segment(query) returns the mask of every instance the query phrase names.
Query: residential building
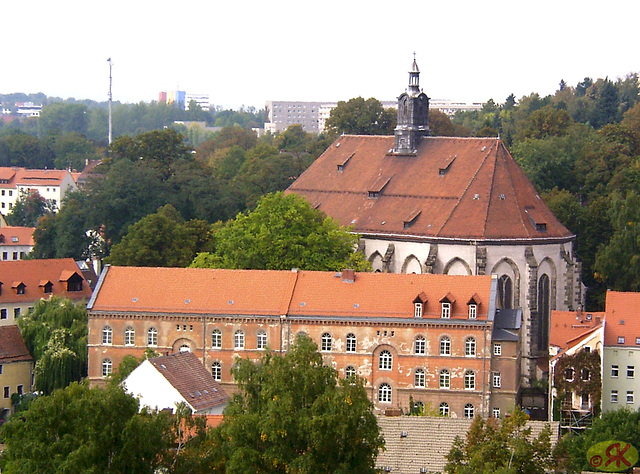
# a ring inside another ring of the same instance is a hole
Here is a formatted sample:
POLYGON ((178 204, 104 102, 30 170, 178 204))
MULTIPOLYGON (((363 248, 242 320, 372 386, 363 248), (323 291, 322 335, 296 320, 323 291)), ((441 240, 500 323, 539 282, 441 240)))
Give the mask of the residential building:
POLYGON ((513 410, 517 404, 520 388, 521 340, 522 308, 516 309, 496 309, 496 312, 491 340, 491 358, 490 381, 492 396, 492 400, 490 416, 496 418, 500 418, 513 410))
POLYGON ((33 170, 22 168, 0 167, 0 212, 6 215, 10 213, 15 203, 22 194, 27 194, 36 191, 45 199, 49 201, 55 209, 59 209, 67 192, 76 188, 76 184, 70 171, 66 170, 33 170))
POLYGON ((286 130, 290 125, 300 124, 306 132, 316 133, 320 132, 319 123, 320 108, 324 105, 320 102, 273 101, 272 101, 267 101, 265 105, 268 117, 268 123, 265 123, 265 131, 276 133, 286 130))
POLYGON ((602 410, 607 411, 622 408, 627 408, 633 411, 640 409, 640 385, 638 381, 640 377, 640 325, 640 319, 637 315, 637 311, 640 306, 640 293, 608 291, 606 295, 604 339, 604 352, 602 372, 602 410))
POLYGON ((123 387, 130 394, 139 399, 141 408, 145 406, 156 410, 162 410, 166 409, 174 411, 179 403, 185 403, 195 415, 221 415, 226 405, 229 397, 215 380, 196 355, 190 352, 180 352, 175 354, 148 359, 143 362, 123 381, 123 387))
POLYGON ((19 328, 15 326, 0 326, 0 386, 3 390, 3 395, 0 401, 1 418, 6 420, 6 416, 12 409, 12 403, 11 396, 14 394, 20 394, 31 392, 32 388, 34 361, 23 340, 19 328))
POLYGON ((581 431, 591 424, 593 416, 600 413, 602 386, 601 380, 604 337, 604 313, 586 313, 579 310, 574 312, 564 311, 552 311, 551 315, 549 381, 549 404, 552 408, 549 412, 549 420, 555 415, 559 421, 563 430, 581 431))
POLYGON ((0 326, 14 325, 19 317, 32 309, 37 301, 43 298, 48 298, 53 295, 74 300, 90 299, 91 291, 88 282, 82 277, 82 272, 74 260, 70 258, 63 259, 47 259, 8 261, 0 261, 0 326))
POLYGON ((583 287, 580 277, 581 265, 573 251, 574 235, 557 220, 499 138, 468 138, 434 137, 429 135, 429 99, 419 86, 419 70, 415 61, 411 69, 407 91, 398 97, 398 123, 394 136, 340 136, 286 191, 303 196, 315 207, 361 236, 360 248, 372 264, 375 271, 398 273, 429 273, 455 275, 498 275, 498 307, 506 309, 522 308, 522 386, 530 385, 535 380, 546 380, 548 364, 549 318, 551 310, 575 310, 583 302, 583 287))
POLYGON ((195 101, 197 105, 201 107, 205 111, 209 111, 211 106, 210 98, 209 94, 199 93, 191 93, 187 92, 185 95, 185 106, 188 110, 191 101, 195 101))
POLYGON ((21 260, 32 251, 34 244, 33 234, 36 228, 32 227, 0 226, 0 260, 4 261, 11 260, 21 260))
POLYGON ((21 102, 15 104, 16 109, 16 113, 18 116, 27 118, 30 117, 39 117, 43 106, 35 104, 32 102, 21 102))
POLYGON ((101 385, 126 355, 141 356, 147 348, 166 354, 188 351, 195 353, 228 394, 237 391, 230 370, 237 356, 258 360, 266 348, 285 353, 300 333, 306 333, 315 341, 326 363, 336 369, 340 377, 359 375, 367 381, 366 388, 378 412, 394 409, 408 410, 410 402, 437 407, 442 414, 459 417, 488 416, 492 405, 491 368, 492 346, 491 337, 496 308, 497 278, 490 276, 471 276, 338 272, 232 270, 212 269, 116 267, 106 266, 89 303, 89 379, 92 385, 101 385))

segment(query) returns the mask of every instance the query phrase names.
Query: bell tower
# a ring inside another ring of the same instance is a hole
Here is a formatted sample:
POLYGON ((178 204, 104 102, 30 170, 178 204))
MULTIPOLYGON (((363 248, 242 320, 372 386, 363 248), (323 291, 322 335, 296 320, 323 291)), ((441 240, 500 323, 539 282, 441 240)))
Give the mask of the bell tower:
POLYGON ((429 107, 429 97, 419 89, 419 76, 420 72, 416 61, 414 52, 414 58, 409 75, 409 85, 406 91, 398 97, 398 105, 397 126, 395 130, 395 141, 393 152, 395 154, 411 155, 417 153, 417 148, 421 138, 430 134, 428 121, 429 107))

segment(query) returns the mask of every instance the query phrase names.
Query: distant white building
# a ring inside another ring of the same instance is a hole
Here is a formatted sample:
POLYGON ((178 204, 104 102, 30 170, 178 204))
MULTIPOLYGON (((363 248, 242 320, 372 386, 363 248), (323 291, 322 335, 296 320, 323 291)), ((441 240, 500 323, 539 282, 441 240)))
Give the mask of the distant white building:
POLYGON ((21 260, 32 251, 34 244, 33 234, 36 228, 32 227, 20 227, 6 226, 0 228, 0 259, 4 261, 9 260, 21 260))
POLYGON ((76 188, 76 184, 70 171, 66 170, 31 170, 23 168, 0 167, 0 212, 5 215, 10 213, 21 194, 36 191, 45 199, 51 202, 56 210, 60 208, 63 200, 67 192, 76 188))
POLYGON ((211 106, 210 98, 209 94, 195 93, 191 93, 187 92, 185 96, 185 106, 188 111, 190 101, 195 101, 197 105, 199 105, 204 111, 209 111, 211 106))
POLYGON ((16 103, 17 110, 17 114, 21 117, 39 117, 43 105, 37 105, 31 102, 26 102, 24 103, 16 103))

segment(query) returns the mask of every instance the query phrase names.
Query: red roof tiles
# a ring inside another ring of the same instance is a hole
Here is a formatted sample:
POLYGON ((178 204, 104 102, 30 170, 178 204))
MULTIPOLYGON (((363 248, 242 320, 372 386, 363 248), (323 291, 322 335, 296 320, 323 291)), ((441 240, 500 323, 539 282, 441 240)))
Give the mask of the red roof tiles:
POLYGON ((28 227, 7 226, 3 227, 0 227, 0 244, 10 246, 33 246, 34 244, 33 234, 35 230, 35 227, 28 227))
POLYGON ((605 346, 629 346, 640 347, 640 316, 637 309, 640 308, 640 293, 628 292, 607 291, 605 304, 606 312, 605 337, 605 346))
POLYGON ((302 196, 345 226, 352 225, 355 231, 362 234, 399 234, 421 238, 516 240, 571 238, 572 234, 554 217, 501 141, 494 138, 462 138, 428 137, 421 140, 416 157, 388 154, 394 143, 394 137, 368 136, 342 136, 323 153, 287 190, 302 196))
POLYGON ((6 363, 28 361, 33 360, 24 342, 19 329, 17 325, 11 325, 9 326, 0 326, 0 363, 6 363))

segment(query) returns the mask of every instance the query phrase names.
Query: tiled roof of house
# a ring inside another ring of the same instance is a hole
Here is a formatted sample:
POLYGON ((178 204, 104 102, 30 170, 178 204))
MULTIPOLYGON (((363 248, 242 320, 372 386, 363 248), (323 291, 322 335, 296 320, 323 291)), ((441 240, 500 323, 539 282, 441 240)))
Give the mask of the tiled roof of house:
POLYGON ((30 361, 32 358, 24 342, 19 329, 17 325, 10 325, 8 326, 0 326, 0 364, 15 362, 30 361))
POLYGON ((552 310, 550 320, 549 345, 559 347, 561 352, 567 349, 571 346, 572 341, 579 339, 588 334, 601 327, 605 316, 604 312, 563 311, 552 310))
MULTIPOLYGON (((378 469, 391 468, 388 472, 401 473, 416 473, 425 472, 432 473, 443 472, 447 462, 445 457, 451 448, 456 437, 464 438, 472 422, 470 419, 439 417, 395 416, 397 417, 378 416, 377 420, 385 441, 385 450, 379 454, 375 464, 378 469)), ((536 438, 548 423, 530 420, 527 425, 532 427, 532 437, 536 438)), ((551 422, 550 426, 552 431, 552 445, 558 441, 559 422, 551 422)))
POLYGON ((0 245, 11 246, 33 246, 34 244, 33 234, 36 228, 32 227, 4 226, 6 227, 0 227, 0 245))
POLYGON ((234 270, 183 268, 105 267, 93 297, 88 306, 93 311, 125 311, 251 315, 288 315, 292 317, 311 317, 315 316, 336 317, 355 316, 408 318, 414 315, 414 299, 422 292, 426 297, 423 313, 423 318, 440 317, 440 298, 449 292, 456 301, 452 306, 451 319, 468 319, 468 307, 466 303, 475 292, 480 296, 481 302, 477 309, 477 320, 492 318, 491 299, 492 276, 462 276, 421 274, 354 273, 350 275, 343 272, 234 270))
POLYGON ((14 167, 0 167, 0 188, 14 188, 19 185, 22 186, 60 186, 66 176, 70 174, 68 170, 42 169, 30 169, 14 167))
POLYGON ((415 156, 389 154, 394 145, 393 136, 346 136, 338 139, 286 190, 303 196, 314 206, 363 235, 400 235, 418 239, 427 238, 494 240, 571 239, 572 235, 552 214, 501 141, 494 138, 423 137, 415 156))
POLYGON ((197 412, 221 405, 228 400, 228 396, 194 353, 188 352, 166 355, 148 360, 197 412))
POLYGON ((75 300, 91 298, 91 290, 86 280, 82 277, 82 273, 73 259, 69 258, 61 259, 45 259, 10 261, 0 261, 0 303, 15 303, 36 301, 42 298, 48 298, 51 294, 75 300), (83 279, 82 291, 67 291, 67 279, 74 274, 83 279), (51 282, 52 290, 50 294, 44 292, 44 286, 42 282, 51 282), (16 288, 21 283, 25 285, 24 294, 18 294, 16 288))
POLYGON ((605 307, 606 320, 605 329, 605 346, 631 346, 640 348, 640 316, 637 309, 640 308, 640 293, 628 292, 607 291, 605 307))

